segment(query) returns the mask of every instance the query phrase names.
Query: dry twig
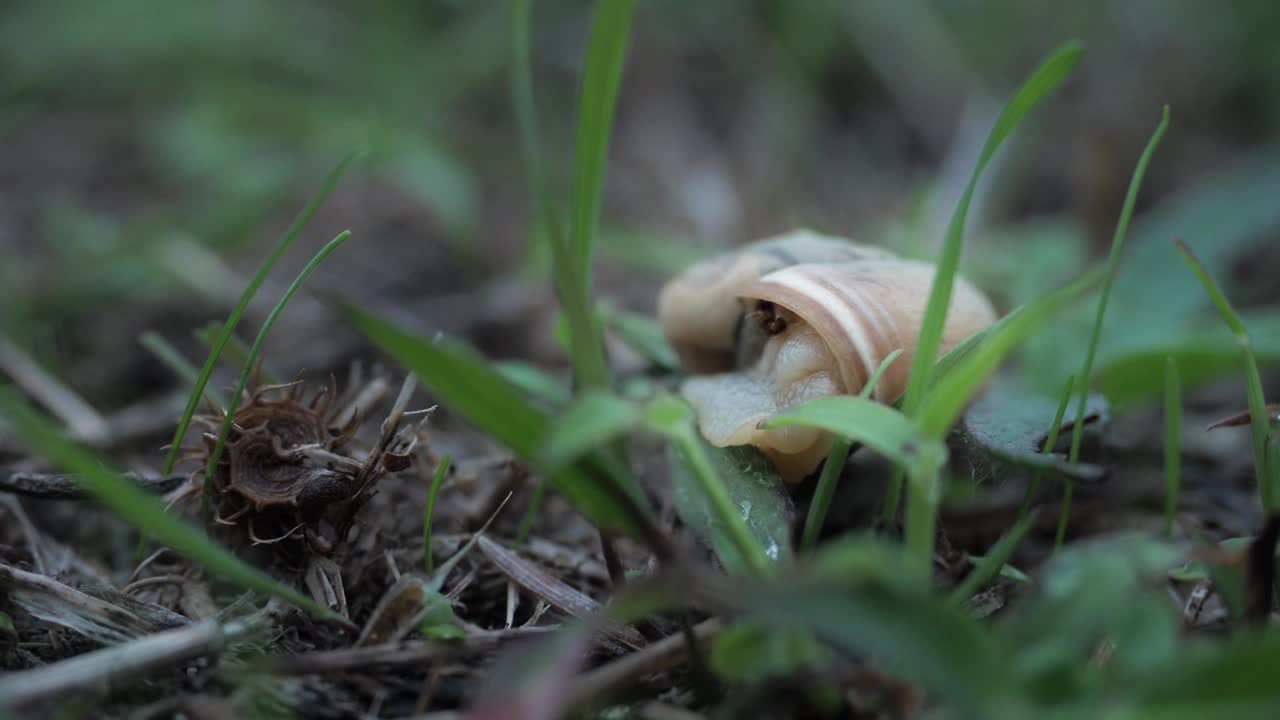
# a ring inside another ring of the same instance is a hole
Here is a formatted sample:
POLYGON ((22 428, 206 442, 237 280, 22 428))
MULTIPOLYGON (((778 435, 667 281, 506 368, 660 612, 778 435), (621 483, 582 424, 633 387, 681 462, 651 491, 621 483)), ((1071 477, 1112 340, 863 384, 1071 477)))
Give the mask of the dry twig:
POLYGON ((210 620, 177 629, 152 634, 115 646, 91 652, 47 666, 6 675, 0 679, 0 709, 17 709, 65 696, 68 692, 90 690, 107 691, 116 680, 137 677, 149 671, 218 652, 227 642, 248 634, 252 626, 242 622, 231 622, 224 626, 210 620))

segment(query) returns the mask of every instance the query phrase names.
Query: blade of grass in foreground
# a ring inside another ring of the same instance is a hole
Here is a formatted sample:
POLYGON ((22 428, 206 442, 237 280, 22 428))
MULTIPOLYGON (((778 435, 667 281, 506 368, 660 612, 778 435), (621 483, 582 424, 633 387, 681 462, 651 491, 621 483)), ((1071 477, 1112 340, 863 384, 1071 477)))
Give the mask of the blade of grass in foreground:
POLYGON ((213 574, 244 588, 272 595, 303 609, 318 617, 338 619, 337 615, 294 590, 279 583, 266 574, 244 563, 214 542, 166 511, 159 500, 148 495, 121 477, 119 473, 106 469, 99 459, 75 446, 59 435, 47 419, 32 409, 11 389, 0 387, 0 411, 11 420, 14 431, 20 434, 34 451, 78 478, 82 485, 104 505, 136 528, 186 556, 213 574))
MULTIPOLYGON (((968 210, 981 175, 997 151, 1030 110, 1064 81, 1077 63, 1082 51, 1078 43, 1069 43, 1056 50, 1038 67, 1001 111, 983 147, 977 164, 951 219, 942 248, 916 345, 910 379, 902 407, 907 416, 914 418, 931 380, 931 374, 937 358, 960 258, 961 247, 968 210)), ((886 498, 885 517, 896 517, 902 485, 902 471, 898 470, 886 498)), ((917 504, 932 503, 930 492, 924 496, 914 492, 917 504)), ((926 508, 916 507, 917 517, 926 508)))
POLYGON ((1178 367, 1172 356, 1167 359, 1165 378, 1165 440, 1164 457, 1166 488, 1165 507, 1165 537, 1172 537, 1175 516, 1178 504, 1180 484, 1181 395, 1181 391, 1178 367))
MULTIPOLYGON (((987 337, 985 342, 958 362, 946 376, 937 383, 921 405, 917 422, 920 433, 926 441, 940 442, 974 394, 1007 356, 1032 333, 1045 326, 1052 317, 1099 280, 1101 272, 1094 270, 1071 283, 1020 308, 987 337)), ((922 563, 931 558, 936 525, 934 488, 940 464, 934 465, 935 455, 921 455, 916 463, 907 468, 912 475, 907 510, 907 540, 909 551, 922 563)))
MULTIPOLYGON (((842 435, 836 435, 815 489, 803 531, 802 548, 810 551, 816 545, 838 482, 852 446, 851 440, 842 435)), ((901 348, 887 355, 864 386, 859 395, 862 399, 869 399, 884 372, 903 353, 901 348)))
MULTIPOLYGON (((569 272, 567 257, 567 240, 559 214, 551 198, 550 184, 541 150, 540 134, 535 98, 533 90, 531 52, 532 0, 511 0, 512 37, 512 73, 511 78, 512 100, 520 136, 527 178, 536 216, 535 228, 540 228, 545 238, 552 262, 553 278, 558 291, 562 280, 559 274, 569 272)), ((537 231, 531 234, 536 238, 537 231)))
MULTIPOLYGON (((194 385, 198 382, 199 370, 189 363, 176 348, 161 335, 154 331, 145 331, 139 337, 139 343, 146 349, 154 355, 182 381, 194 385)), ((219 408, 225 407, 225 401, 220 394, 213 391, 207 391, 208 398, 219 408)))
MULTIPOLYGON (((1076 418, 1083 418, 1092 382, 1093 366, 1111 291, 1136 199, 1146 172, 1147 167, 1169 124, 1169 109, 1167 105, 1163 108, 1161 119, 1140 156, 1132 176, 1117 224, 1106 268, 1106 275, 1103 283, 1083 368, 1079 374, 1080 384, 1076 412, 1076 418)), ((1074 465, 1078 462, 1085 422, 1076 422, 1073 427, 1068 463, 1074 465)), ((1064 478, 1063 517, 1069 516, 1074 486, 1074 482, 1069 478, 1064 478)), ((1059 528, 1059 538, 1065 533, 1065 528, 1059 528)), ((1060 543, 1056 543, 1055 548, 1060 547, 1060 543)))
POLYGON ((633 13, 633 0, 601 0, 596 5, 579 98, 575 150, 576 169, 566 259, 568 267, 556 269, 561 286, 561 300, 571 327, 572 357, 577 387, 600 387, 609 384, 608 371, 604 353, 602 329, 591 298, 591 264, 601 209, 604 180, 613 121, 633 13))
POLYGON ((1267 468, 1267 454, 1266 447, 1269 422, 1259 371, 1248 332, 1240 318, 1215 282, 1189 248, 1181 239, 1175 239, 1175 244, 1189 267, 1202 283, 1224 320, 1235 336, 1243 354, 1246 374, 1247 393, 1255 458, 1256 475, 1262 507, 1268 513, 1276 508, 1277 495, 1280 490, 1274 486, 1274 478, 1267 468))
MULTIPOLYGON (((488 366, 485 360, 460 344, 446 340, 431 342, 424 341, 373 315, 352 306, 344 306, 342 311, 351 323, 382 349, 415 373, 443 404, 526 460, 537 464, 541 459, 541 442, 549 423, 548 413, 531 403, 520 389, 488 366)), ((647 541, 652 527, 648 505, 639 487, 624 485, 614 473, 587 473, 579 463, 548 475, 553 484, 575 507, 600 528, 628 533, 647 541)))
POLYGON ((998 575, 1035 521, 1038 512, 1033 512, 1019 518, 1012 528, 995 544, 987 554, 968 575, 961 584, 954 589, 949 600, 953 605, 962 605, 998 575))
POLYGON ((570 464, 594 448, 604 446, 632 428, 642 420, 642 413, 635 405, 609 392, 590 390, 581 394, 554 419, 542 441, 540 466, 550 470, 558 469, 570 464))
MULTIPOLYGON (((213 477, 230 431, 236 411, 244 393, 267 338, 276 320, 289 301, 301 287, 310 275, 325 259, 351 236, 350 231, 343 231, 318 252, 299 273, 266 318, 250 350, 236 389, 229 400, 214 448, 209 457, 206 472, 206 479, 213 477)), ((203 513, 207 524, 211 523, 210 510, 213 483, 205 481, 203 496, 203 513)))
POLYGON ((921 434, 927 439, 941 439, 972 397, 1008 354, 1034 332, 1045 327, 1052 317, 1096 284, 1102 278, 1102 270, 1095 268, 1070 283, 1031 302, 1013 312, 985 342, 957 363, 949 374, 940 380, 926 397, 918 412, 918 422, 921 434))
POLYGON ((206 360, 177 427, 161 472, 166 475, 171 473, 190 423, 219 357, 252 299, 275 264, 295 239, 361 153, 357 151, 349 155, 330 173, 321 189, 300 213, 256 272, 239 301, 228 317, 206 360))

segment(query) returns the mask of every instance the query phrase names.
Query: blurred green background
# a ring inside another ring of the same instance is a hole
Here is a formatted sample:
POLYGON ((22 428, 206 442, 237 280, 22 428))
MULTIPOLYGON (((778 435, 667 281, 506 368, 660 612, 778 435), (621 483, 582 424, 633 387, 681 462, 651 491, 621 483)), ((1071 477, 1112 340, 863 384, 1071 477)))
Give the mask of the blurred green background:
MULTIPOLYGON (((965 271, 1008 308, 1070 278, 1107 247, 1133 165, 1166 102, 1174 123, 1149 172, 1103 342, 1103 379, 1122 400, 1149 377, 1158 391, 1165 353, 1178 354, 1189 379, 1235 367, 1237 353, 1168 240, 1183 234, 1248 314, 1264 360, 1280 360, 1280 325, 1270 307, 1280 300, 1280 146, 1280 5, 1261 0, 1216 4, 1191 0, 1057 3, 1006 0, 734 1, 639 2, 614 135, 599 253, 598 295, 626 308, 651 311, 659 282, 693 258, 801 225, 889 244, 910 255, 930 256, 1000 104, 1045 53, 1071 37, 1085 43, 1085 60, 1065 88, 1021 130, 984 185, 966 245, 965 271)), ((349 227, 355 238, 316 273, 311 286, 364 304, 417 331, 461 333, 491 355, 560 363, 544 257, 531 249, 528 191, 510 99, 510 15, 506 2, 315 1, 9 0, 0 13, 0 328, 98 406, 118 406, 172 380, 135 342, 141 331, 158 329, 194 358, 205 356, 190 329, 225 316, 253 269, 331 167, 356 146, 371 153, 327 203, 250 310, 255 328, 294 272, 323 242, 349 227)), ((567 201, 576 89, 591 4, 545 0, 534 5, 534 74, 546 155, 567 201)), ((336 367, 368 350, 322 303, 299 297, 274 334, 268 360, 287 371, 336 367)), ((1055 389, 1080 360, 1091 304, 1028 348, 1023 361, 1036 382, 1055 389)))

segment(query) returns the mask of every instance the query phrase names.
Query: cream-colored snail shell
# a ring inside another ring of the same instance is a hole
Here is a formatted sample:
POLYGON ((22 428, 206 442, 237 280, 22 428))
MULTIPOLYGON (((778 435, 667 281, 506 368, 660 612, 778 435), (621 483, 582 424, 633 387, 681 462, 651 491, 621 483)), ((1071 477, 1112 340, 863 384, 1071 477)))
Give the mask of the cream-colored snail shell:
MULTIPOLYGON (((714 312, 744 317, 762 329, 763 346, 752 365, 732 372, 688 378, 681 391, 696 411, 701 432, 715 446, 754 445, 768 457, 785 481, 798 482, 813 472, 829 451, 832 439, 828 432, 802 427, 762 429, 757 426, 782 410, 818 397, 858 393, 884 358, 900 347, 903 351, 880 378, 872 398, 890 404, 906 390, 916 342, 935 271, 932 264, 898 259, 882 250, 877 256, 847 262, 794 264, 756 278, 737 291, 737 302, 714 312)), ((986 297, 962 279, 957 277, 943 334, 939 356, 995 321, 995 314, 986 297)), ((678 340, 669 323, 664 325, 673 344, 678 340)), ((704 319, 713 313, 703 306, 704 319)))
POLYGON ((768 273, 800 263, 823 263, 892 258, 892 253, 877 247, 855 243, 847 239, 824 235, 808 230, 799 230, 750 243, 733 252, 697 263, 665 285, 658 299, 658 318, 669 341, 686 370, 692 373, 724 372, 735 368, 738 343, 737 333, 743 312, 738 298, 747 287, 768 273))

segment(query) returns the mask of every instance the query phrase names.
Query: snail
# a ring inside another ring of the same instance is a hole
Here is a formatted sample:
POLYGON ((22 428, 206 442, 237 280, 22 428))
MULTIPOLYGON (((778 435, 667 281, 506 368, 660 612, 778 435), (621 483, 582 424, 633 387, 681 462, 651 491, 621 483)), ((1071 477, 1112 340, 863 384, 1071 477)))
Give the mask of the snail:
POLYGON ((658 300, 658 319, 683 366, 691 373, 723 372, 740 367, 759 350, 759 341, 750 337, 754 328, 746 323, 738 299, 741 291, 766 274, 798 263, 823 263, 894 258, 893 254, 883 249, 807 230, 799 230, 750 243, 735 251, 696 264, 664 286, 658 300))
MULTIPOLYGON (((897 348, 904 351, 885 371, 870 397, 889 404, 905 393, 917 338, 936 269, 930 263, 901 259, 882 249, 804 232, 747 246, 739 252, 694 266, 667 284, 659 304, 664 331, 692 375, 682 384, 681 392, 694 408, 702 435, 714 446, 755 445, 771 462, 786 482, 800 482, 817 468, 830 449, 832 437, 824 431, 800 426, 763 430, 759 425, 780 411, 818 397, 859 393, 883 360, 897 348)), ((993 322, 996 314, 986 297, 961 278, 956 278, 939 352, 940 356, 993 322)))

